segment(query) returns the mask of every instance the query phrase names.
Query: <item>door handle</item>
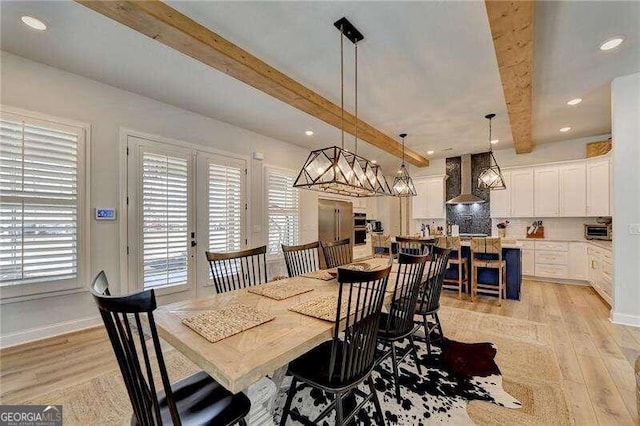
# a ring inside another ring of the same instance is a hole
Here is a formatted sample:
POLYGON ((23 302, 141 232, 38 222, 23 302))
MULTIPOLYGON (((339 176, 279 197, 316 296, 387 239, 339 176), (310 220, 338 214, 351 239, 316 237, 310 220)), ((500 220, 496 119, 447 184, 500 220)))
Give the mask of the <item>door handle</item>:
POLYGON ((197 245, 197 240, 195 238, 195 232, 191 232, 191 247, 196 247, 197 245))

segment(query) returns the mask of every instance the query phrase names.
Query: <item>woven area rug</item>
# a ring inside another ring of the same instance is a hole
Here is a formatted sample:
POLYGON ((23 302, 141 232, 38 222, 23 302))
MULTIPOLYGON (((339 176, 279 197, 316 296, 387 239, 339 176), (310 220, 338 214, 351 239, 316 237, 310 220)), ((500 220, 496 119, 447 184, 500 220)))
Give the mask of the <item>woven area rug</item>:
MULTIPOLYGON (((497 350, 495 362, 503 375, 476 379, 480 392, 468 397, 458 399, 454 397, 447 400, 460 405, 452 417, 436 415, 426 418, 424 405, 431 406, 429 388, 426 402, 420 399, 411 401, 411 405, 395 406, 398 423, 402 417, 410 419, 405 424, 431 423, 436 417, 449 424, 516 424, 521 425, 572 424, 573 420, 560 381, 561 374, 556 357, 550 344, 550 331, 545 324, 505 317, 473 312, 461 309, 442 307, 440 315, 445 333, 452 340, 469 343, 488 342, 497 350), (502 405, 516 407, 516 400, 522 404, 520 408, 506 408, 502 405)), ((87 381, 34 397, 23 403, 42 404, 63 404, 64 425, 130 425, 131 407, 118 369, 87 381)), ((199 369, 175 350, 170 350, 165 357, 170 378, 174 382, 199 369)), ((404 372, 411 372, 413 360, 409 356, 402 365, 402 388, 410 388, 415 385, 404 372)), ((374 372, 380 394, 392 391, 391 382, 374 372)), ((304 400, 302 391, 294 401, 294 407, 302 407, 304 400)), ((395 399, 383 405, 391 412, 395 399)), ((110 347, 106 346, 104 357, 113 356, 110 347)), ((315 395, 310 399, 323 397, 315 395)))

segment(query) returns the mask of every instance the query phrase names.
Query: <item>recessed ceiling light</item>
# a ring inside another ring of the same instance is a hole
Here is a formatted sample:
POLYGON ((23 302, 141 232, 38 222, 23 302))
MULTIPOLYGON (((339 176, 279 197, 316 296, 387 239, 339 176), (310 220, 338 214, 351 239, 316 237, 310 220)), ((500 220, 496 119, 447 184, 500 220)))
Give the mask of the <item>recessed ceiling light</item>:
POLYGON ((570 132, 568 131, 572 130, 572 127, 568 126, 567 127, 563 127, 559 129, 559 131, 564 133, 566 132, 570 132))
POLYGON ((311 130, 306 130, 305 133, 307 136, 311 136, 315 133, 311 130))
POLYGON ((376 164, 377 164, 377 160, 371 160, 371 163, 376 164))
POLYGON ((42 21, 36 18, 29 16, 22 16, 21 18, 22 22, 31 28, 41 31, 46 30, 47 28, 46 24, 42 21))
POLYGON ((428 151, 427 150, 427 155, 431 155, 435 152, 432 150, 428 151))
POLYGON ((569 100, 567 103, 568 105, 573 106, 577 105, 582 102, 582 99, 580 98, 576 98, 569 100))
POLYGON ((493 139, 495 140, 491 140, 490 143, 493 144, 497 144, 499 141, 499 139, 493 139))
POLYGON ((621 45, 624 40, 624 37, 620 36, 616 36, 616 37, 611 38, 603 42, 600 47, 600 50, 605 51, 611 50, 614 49, 620 45, 621 45))

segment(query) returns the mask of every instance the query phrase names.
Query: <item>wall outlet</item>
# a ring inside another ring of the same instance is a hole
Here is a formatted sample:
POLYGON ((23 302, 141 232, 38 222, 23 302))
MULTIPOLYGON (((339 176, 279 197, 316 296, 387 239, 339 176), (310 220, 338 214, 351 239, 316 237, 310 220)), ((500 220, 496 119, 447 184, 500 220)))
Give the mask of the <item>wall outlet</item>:
POLYGON ((640 235, 640 223, 636 223, 634 224, 630 224, 629 227, 629 234, 632 235, 640 235))

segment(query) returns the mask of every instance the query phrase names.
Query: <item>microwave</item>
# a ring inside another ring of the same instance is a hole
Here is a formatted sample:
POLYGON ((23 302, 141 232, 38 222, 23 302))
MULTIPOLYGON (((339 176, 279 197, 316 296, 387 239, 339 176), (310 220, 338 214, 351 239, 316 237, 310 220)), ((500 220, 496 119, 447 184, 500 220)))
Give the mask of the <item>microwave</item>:
POLYGON ((584 224, 584 231, 585 239, 590 240, 603 240, 612 241, 612 224, 584 224))

